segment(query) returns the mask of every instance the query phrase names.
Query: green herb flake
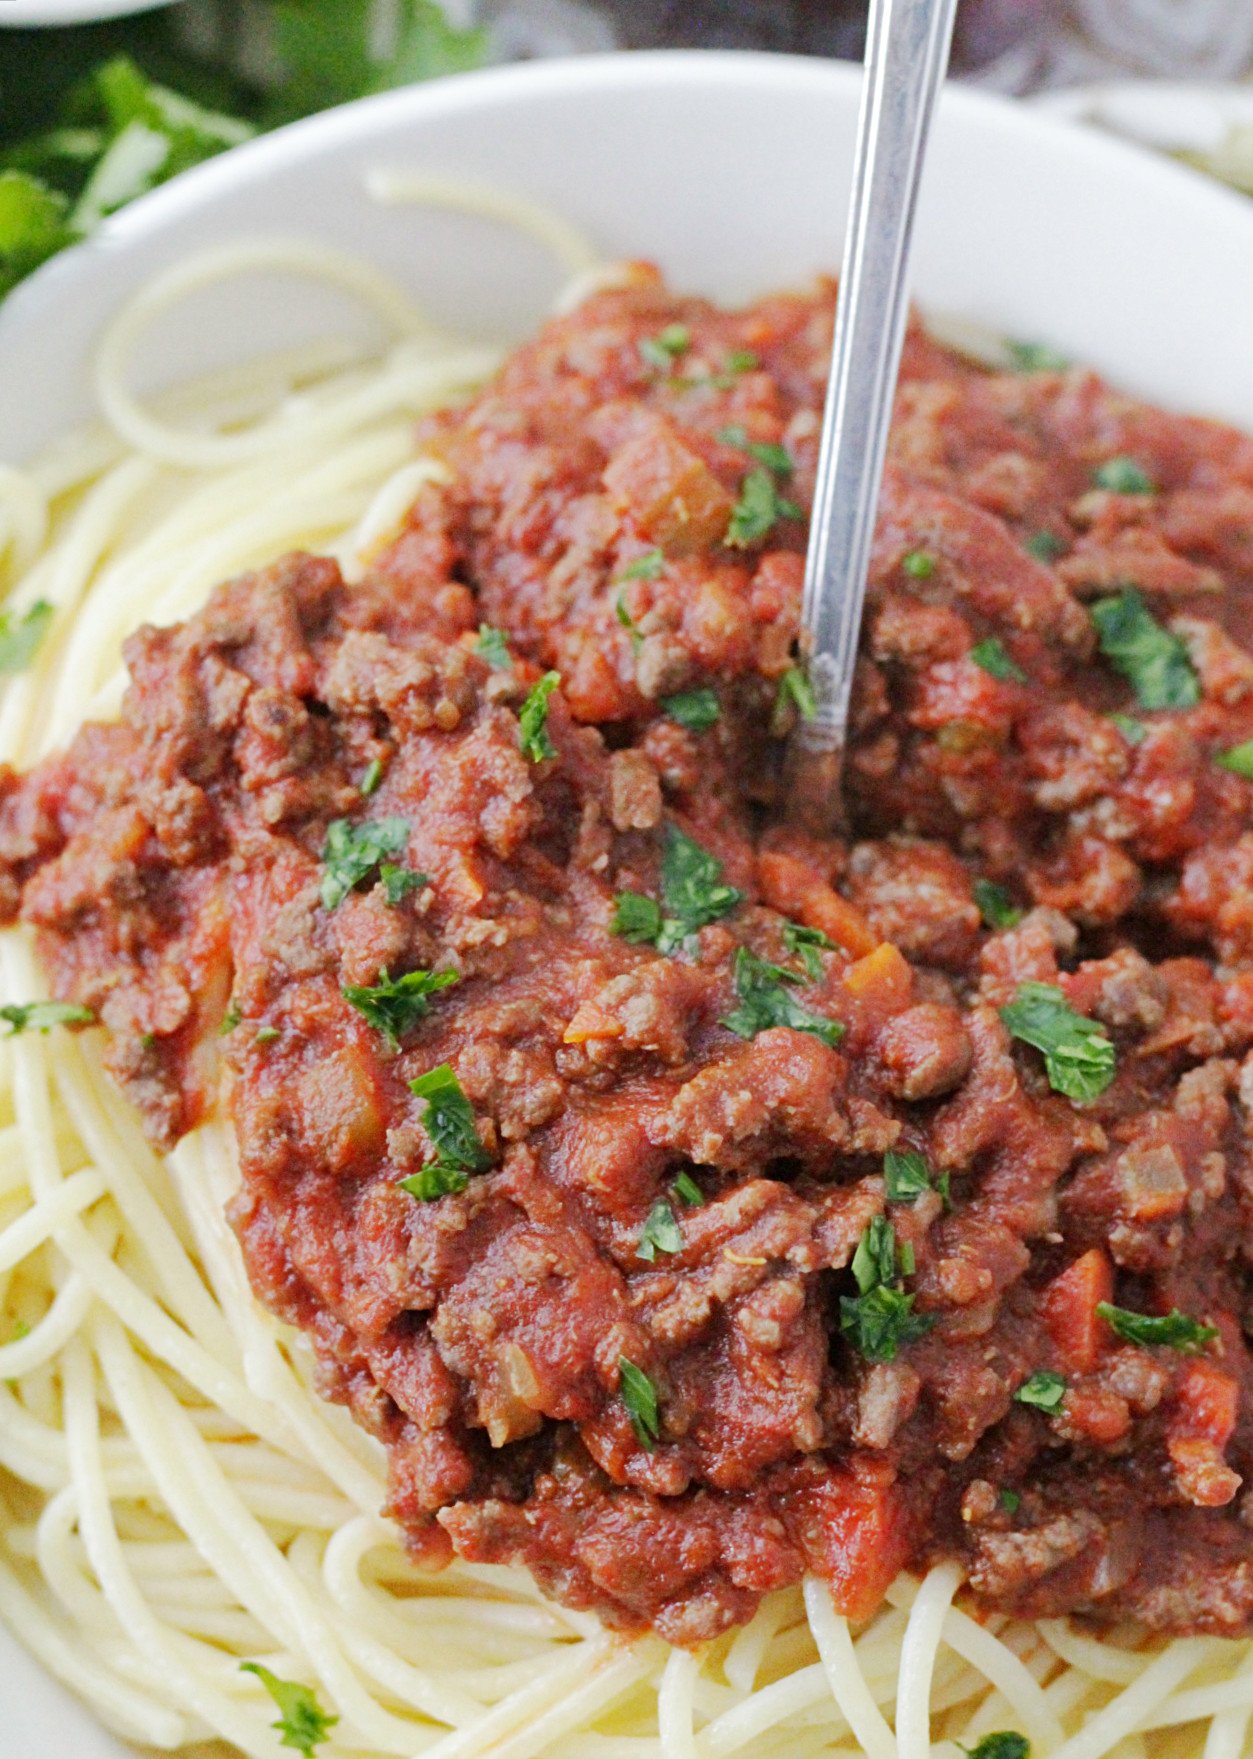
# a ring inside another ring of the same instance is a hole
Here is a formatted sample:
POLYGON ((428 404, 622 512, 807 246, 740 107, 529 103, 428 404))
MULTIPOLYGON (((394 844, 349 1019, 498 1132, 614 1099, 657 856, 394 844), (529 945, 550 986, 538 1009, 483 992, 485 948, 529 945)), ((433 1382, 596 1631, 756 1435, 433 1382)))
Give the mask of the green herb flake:
POLYGON ((444 1063, 408 1083, 410 1091, 417 1097, 426 1101, 422 1117, 423 1126, 435 1147, 440 1160, 452 1167, 474 1172, 485 1172, 491 1164, 491 1158, 484 1149, 478 1135, 473 1108, 450 1065, 444 1063))
POLYGON ((897 1279, 897 1248, 895 1230, 891 1222, 881 1215, 873 1218, 862 1234, 851 1263, 852 1272, 860 1292, 864 1295, 883 1284, 893 1284, 897 1279))
POLYGON ((424 873, 401 867, 392 863, 384 862, 379 865, 379 881, 383 888, 385 899, 389 906, 398 907, 409 893, 422 890, 431 884, 429 876, 424 873))
POLYGON ((1152 1316, 1125 1309, 1106 1302, 1098 1302, 1095 1312, 1121 1337, 1142 1346, 1165 1346, 1186 1354, 1195 1354, 1220 1334, 1215 1326, 1199 1321, 1174 1308, 1165 1316, 1152 1316))
POLYGON ((1253 738, 1215 754, 1215 761, 1219 766, 1246 779, 1253 780, 1253 738))
POLYGON ((682 1251, 684 1243, 682 1232, 670 1203, 664 1198, 658 1198, 651 1207, 636 1247, 636 1253, 639 1258, 651 1263, 655 1261, 658 1252, 673 1254, 682 1251))
POLYGON ((671 950, 690 934, 734 911, 744 899, 741 891, 724 882, 722 862, 673 824, 666 825, 661 868, 661 895, 668 921, 664 926, 658 943, 663 951, 671 950))
POLYGON ((661 700, 661 708, 670 719, 694 732, 704 732, 714 726, 720 718, 721 710, 718 696, 712 688, 704 687, 674 694, 661 700))
POLYGON ((754 350, 744 349, 730 351, 726 361, 725 371, 731 375, 742 375, 743 373, 756 370, 760 363, 758 354, 754 350))
POLYGON ((663 927, 663 918, 660 906, 655 900, 639 893, 625 891, 615 895, 614 912, 609 925, 609 932, 631 944, 655 944, 661 935, 663 927))
POLYGON ((271 1025, 262 1025, 256 1030, 254 1043, 265 1044, 277 1040, 281 1035, 281 1029, 271 1025))
POLYGON ((1008 1487, 1002 1487, 998 1493, 998 1499, 1003 1509, 1011 1515, 1016 1513, 1020 1508, 1022 1499, 1019 1493, 1008 1487))
POLYGON ((486 624, 480 624, 473 650, 488 662, 489 666, 498 670, 512 670, 512 660, 505 635, 502 631, 486 624))
POLYGON ((973 897, 985 924, 993 932, 1012 928, 1022 920, 1023 912, 1013 901, 1009 893, 1000 885, 985 878, 977 878, 973 885, 973 897))
POLYGON ((644 362, 657 371, 667 375, 671 372, 675 360, 687 352, 691 344, 690 331, 686 325, 677 322, 668 325, 656 335, 640 339, 637 345, 639 353, 644 362))
POLYGON ((795 973, 766 961, 742 945, 736 952, 734 978, 739 1005, 720 1022, 738 1036, 748 1039, 769 1028, 786 1027, 811 1034, 830 1046, 838 1044, 844 1036, 846 1028, 842 1022, 821 1015, 800 1003, 787 986, 798 984, 801 980, 795 973))
POLYGON ((789 921, 785 921, 780 932, 786 950, 800 962, 810 980, 817 983, 822 977, 825 971, 819 952, 836 950, 835 943, 823 931, 789 921))
POLYGON ((1071 364, 1068 358, 1046 344, 1028 341, 1007 340, 1005 346, 1014 370, 1023 373, 1055 373, 1067 371, 1071 364))
POLYGON ((648 1375, 625 1356, 620 1356, 618 1361, 620 1394, 640 1446, 647 1452, 653 1452, 660 1437, 659 1403, 656 1387, 648 1375))
POLYGON ((373 986, 343 985, 342 994, 383 1037, 393 1050, 398 1049, 401 1038, 430 1012, 430 997, 456 984, 460 979, 456 972, 415 970, 393 980, 385 968, 373 986))
POLYGON ((740 494, 731 516, 724 542, 732 548, 748 548, 766 536, 780 519, 799 519, 803 517, 801 510, 795 503, 780 496, 775 477, 768 468, 759 465, 745 476, 741 484, 740 494))
POLYGON ((1078 1102, 1092 1101, 1107 1089, 1116 1075, 1116 1052, 1102 1025, 1074 1011, 1059 987, 1030 980, 1019 985, 1014 1001, 999 1009, 1001 1017, 1012 1036, 1044 1053, 1046 1073, 1052 1089, 1078 1102))
MULTIPOLYGON (((658 547, 645 552, 620 571, 615 580, 620 582, 636 580, 655 581, 662 575, 665 559, 663 553, 658 547)), ((629 628, 634 626, 620 596, 615 609, 619 621, 629 628)))
POLYGON ((1136 460, 1126 455, 1118 455, 1104 462, 1093 472, 1092 479, 1096 487, 1116 494, 1141 496, 1155 494, 1157 486, 1152 478, 1136 460))
POLYGON ((929 1332, 934 1322, 933 1317, 913 1312, 915 1297, 897 1288, 882 1285, 859 1297, 842 1296, 840 1300, 840 1327, 861 1356, 873 1363, 888 1363, 895 1360, 901 1347, 918 1340, 929 1332))
POLYGON ((397 1182, 400 1189, 420 1201, 433 1201, 447 1195, 458 1194, 467 1188, 469 1181, 468 1173, 460 1167, 438 1159, 427 1163, 416 1174, 405 1177, 397 1182))
POLYGON ((902 570, 911 578, 921 580, 929 579, 935 574, 937 564, 934 557, 924 550, 915 550, 906 554, 901 563, 902 570))
POLYGON ((383 775, 383 766, 380 759, 374 758, 368 765, 363 774, 359 787, 361 794, 366 797, 373 795, 379 788, 383 775))
POLYGON ((8 1024, 10 1037, 28 1029, 45 1033, 56 1025, 87 1024, 95 1019, 92 1009, 79 1005, 54 1001, 37 1001, 25 1004, 11 1004, 0 1007, 0 1019, 8 1024))
POLYGON ((409 833, 409 822, 401 817, 367 820, 355 825, 347 819, 334 820, 329 824, 322 858, 325 869, 321 887, 321 903, 327 911, 333 910, 376 869, 387 855, 396 854, 406 846, 409 833))
POLYGON ((744 427, 738 424, 731 424, 718 430, 716 436, 719 442, 747 453, 768 469, 780 480, 786 480, 793 474, 795 466, 792 457, 781 444, 751 441, 744 427))
POLYGON ((704 1207, 705 1199, 698 1184, 687 1171, 683 1171, 675 1178, 672 1188, 679 1201, 688 1207, 704 1207))
POLYGON ((911 1150, 888 1150, 884 1157, 884 1173, 887 1199, 891 1202, 913 1203, 920 1196, 933 1189, 926 1161, 921 1153, 911 1150))
POLYGON ((1024 545, 1027 552, 1035 559, 1045 564, 1051 564, 1065 554, 1067 546, 1064 540, 1050 531, 1042 530, 1028 536, 1024 545))
POLYGON ((547 728, 549 700, 561 681, 559 672, 549 671, 542 676, 528 694, 519 713, 519 749, 535 764, 555 757, 557 752, 547 728))
POLYGON ((226 1036, 233 1032, 242 1022, 242 1013, 237 1002, 232 1000, 223 1019, 219 1028, 219 1036, 226 1036))
POLYGON ((1116 712, 1110 714, 1108 718, 1126 741, 1135 748, 1147 738, 1149 730, 1145 723, 1131 716, 1116 712))
POLYGON ((38 600, 20 617, 12 612, 0 613, 0 673, 17 673, 28 667, 42 643, 54 614, 54 607, 45 600, 38 600))
POLYGON ((1051 1413, 1059 1410, 1063 1402, 1067 1388, 1066 1378, 1056 1372, 1044 1370, 1033 1374, 1019 1386, 1013 1396, 1017 1402, 1051 1413))
MULTIPOLYGON (((1031 1749, 1029 1741, 1022 1735, 1013 1731, 997 1731, 982 1737, 973 1748, 964 1747, 960 1742, 955 1743, 971 1759, 1030 1759, 1031 1749)), ((1002 1496, 1015 1494, 1011 1492, 1003 1492, 1002 1496)), ((1015 1508, 1019 1499, 1015 1499, 1015 1508)))
POLYGON ((803 720, 812 721, 817 713, 817 704, 813 685, 806 670, 801 665, 793 665, 782 674, 778 682, 771 728, 780 727, 786 720, 788 710, 792 705, 803 720))
POLYGON ((1027 683, 1027 675, 1010 656, 1002 640, 998 637, 989 637, 977 643, 971 648, 969 656, 973 663, 994 678, 1000 681, 1022 684, 1027 683))
POLYGON ((270 1726, 281 1734, 280 1746, 293 1749, 307 1756, 312 1756, 315 1747, 326 1741, 340 1718, 322 1712, 313 1689, 300 1683, 283 1680, 259 1663, 242 1662, 239 1669, 257 1677, 280 1710, 280 1718, 270 1726))
POLYGON ((1155 619, 1138 589, 1128 587, 1121 594, 1096 601, 1090 611, 1101 651, 1131 684, 1141 707, 1151 710, 1188 708, 1200 701, 1200 684, 1184 643, 1155 619))

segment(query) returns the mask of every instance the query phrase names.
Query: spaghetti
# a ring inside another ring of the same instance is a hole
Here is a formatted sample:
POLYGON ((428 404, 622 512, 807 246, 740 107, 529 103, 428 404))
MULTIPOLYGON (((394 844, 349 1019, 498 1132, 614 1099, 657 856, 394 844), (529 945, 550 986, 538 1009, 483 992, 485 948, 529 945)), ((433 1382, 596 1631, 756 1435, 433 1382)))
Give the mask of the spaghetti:
MULTIPOLYGON (((920 1759, 1010 1728, 1029 1738, 1035 1759, 1240 1759, 1253 1713, 1253 1644, 1201 1638, 1144 1646, 1095 1638, 1064 1622, 970 1617, 953 1564, 896 1583, 878 1615, 852 1628, 818 1579, 766 1599, 749 1624, 695 1654, 609 1635, 595 1619, 544 1600, 526 1573, 456 1562, 437 1576, 419 1572, 378 1510, 385 1496, 382 1449, 315 1393, 309 1349, 254 1301, 223 1207, 238 1179, 230 1130, 215 1118, 158 1158, 100 1067, 97 1042, 55 1030, 0 1046, 0 1613, 31 1651, 124 1738, 168 1751, 214 1737, 257 1759, 277 1752, 272 1705, 243 1660, 312 1686, 334 1723, 320 1754, 515 1759, 920 1759)), ((0 473, 0 526, 14 615, 45 600, 55 619, 31 669, 9 683, 0 712, 0 759, 23 769, 65 742, 84 718, 115 715, 123 686, 120 640, 141 621, 170 622, 195 610, 215 582, 296 546, 335 554, 349 571, 392 528, 431 466, 411 458, 411 422, 482 381, 493 358, 440 337, 374 272, 308 250, 229 253, 188 265, 140 295, 103 344, 98 391, 107 426, 62 445, 27 470, 0 473), (261 263, 325 275, 365 296, 398 333, 381 359, 349 359, 319 347, 233 371, 143 408, 124 386, 123 370, 149 316, 194 284, 261 263)), ((0 988, 10 1004, 45 992, 24 932, 0 934, 0 988)))

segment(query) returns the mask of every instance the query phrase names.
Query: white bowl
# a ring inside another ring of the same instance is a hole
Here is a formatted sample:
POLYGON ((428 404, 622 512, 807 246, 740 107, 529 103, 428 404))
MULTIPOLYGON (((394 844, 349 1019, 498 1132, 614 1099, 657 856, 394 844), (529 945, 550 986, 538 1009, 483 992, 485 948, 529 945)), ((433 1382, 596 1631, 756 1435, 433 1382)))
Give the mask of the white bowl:
POLYGON ((0 0, 0 26, 18 27, 70 25, 101 20, 151 10, 170 4, 172 0, 0 0))
MULTIPOLYGON (((364 254, 408 284, 437 317, 474 332, 519 335, 536 322, 557 286, 556 270, 536 246, 493 224, 443 212, 377 208, 363 193, 370 167, 420 167, 509 188, 558 208, 612 254, 657 258, 678 284, 733 299, 794 281, 836 261, 845 212, 858 88, 856 69, 817 61, 730 54, 659 54, 583 58, 491 71, 379 97, 296 125, 196 170, 117 216, 88 243, 48 265, 0 309, 0 457, 16 460, 90 411, 85 368, 98 327, 154 270, 212 242, 283 235, 312 238, 364 254)), ((1253 351, 1247 345, 1248 290, 1253 284, 1253 205, 1147 153, 981 94, 958 89, 946 93, 919 221, 915 282, 928 306, 1062 347, 1128 386, 1172 405, 1221 414, 1253 428, 1253 351)), ((185 372, 293 340, 345 319, 322 292, 286 279, 259 305, 257 282, 201 296, 164 326, 161 373, 185 372)), ((121 1752, 6 1639, 0 1638, 5 1758, 117 1759, 121 1752)))

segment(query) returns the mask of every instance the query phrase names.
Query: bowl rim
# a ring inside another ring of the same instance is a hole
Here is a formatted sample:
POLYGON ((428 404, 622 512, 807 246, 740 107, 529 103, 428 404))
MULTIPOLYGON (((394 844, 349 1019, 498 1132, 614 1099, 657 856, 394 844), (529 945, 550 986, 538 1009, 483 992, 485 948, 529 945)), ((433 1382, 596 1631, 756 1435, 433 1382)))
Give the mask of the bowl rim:
MULTIPOLYGON (((606 52, 492 66, 362 97, 264 133, 188 170, 109 217, 91 236, 57 255, 17 286, 0 304, 0 333, 37 318, 42 293, 90 275, 96 261, 160 232, 166 222, 229 197, 233 191, 303 159, 374 132, 385 134, 392 124, 417 111, 427 118, 496 108, 520 95, 532 100, 567 93, 693 85, 706 87, 759 86, 859 89, 861 64, 829 58, 763 51, 666 49, 606 52)), ((1090 175, 1093 159, 1147 182, 1160 200, 1173 188, 1233 225, 1253 228, 1253 202, 1198 171, 1142 145, 982 88, 949 81, 941 96, 941 116, 955 116, 994 133, 1048 140, 1050 150, 1082 162, 1090 175)), ((832 261, 839 258, 843 239, 833 240, 832 261)))

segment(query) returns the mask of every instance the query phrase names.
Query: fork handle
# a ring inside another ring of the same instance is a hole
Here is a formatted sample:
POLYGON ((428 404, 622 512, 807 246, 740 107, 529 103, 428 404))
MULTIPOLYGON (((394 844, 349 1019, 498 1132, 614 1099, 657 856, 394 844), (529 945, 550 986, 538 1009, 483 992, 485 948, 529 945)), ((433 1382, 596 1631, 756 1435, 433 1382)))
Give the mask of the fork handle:
POLYGON ((793 742, 803 769, 815 770, 802 794, 834 792, 836 798, 812 802, 831 824, 839 815, 838 788, 874 526, 908 309, 908 259, 917 194, 935 103, 947 66, 957 0, 871 0, 851 206, 846 237, 807 555, 802 616, 802 645, 815 695, 816 714, 799 726, 793 742))

